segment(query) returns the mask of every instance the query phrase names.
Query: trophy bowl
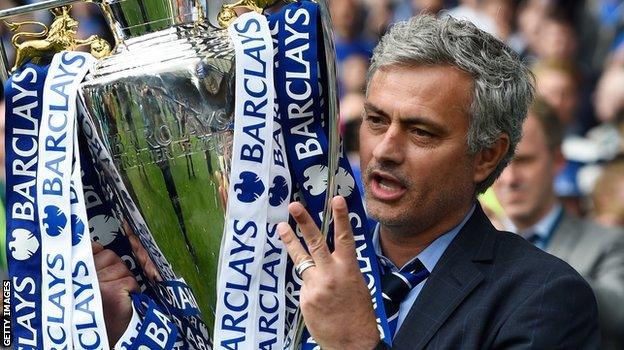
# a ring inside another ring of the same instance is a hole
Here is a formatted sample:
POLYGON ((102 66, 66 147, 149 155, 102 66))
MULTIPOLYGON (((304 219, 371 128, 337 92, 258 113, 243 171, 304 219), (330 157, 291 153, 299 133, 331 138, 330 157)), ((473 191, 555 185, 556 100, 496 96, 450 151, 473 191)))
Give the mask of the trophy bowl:
POLYGON ((228 43, 226 33, 204 25, 181 24, 152 34, 149 38, 126 38, 124 50, 99 62, 91 80, 82 85, 82 94, 87 112, 110 155, 110 160, 100 160, 103 168, 113 166, 124 183, 125 191, 112 184, 130 226, 146 247, 158 247, 162 255, 147 248, 163 279, 170 280, 182 277, 191 288, 206 323, 212 325, 214 312, 217 270, 225 212, 225 201, 232 139, 231 122, 234 95, 233 88, 233 52, 228 43), (157 253, 165 259, 154 258, 157 253), (146 223, 148 234, 142 227, 146 223))

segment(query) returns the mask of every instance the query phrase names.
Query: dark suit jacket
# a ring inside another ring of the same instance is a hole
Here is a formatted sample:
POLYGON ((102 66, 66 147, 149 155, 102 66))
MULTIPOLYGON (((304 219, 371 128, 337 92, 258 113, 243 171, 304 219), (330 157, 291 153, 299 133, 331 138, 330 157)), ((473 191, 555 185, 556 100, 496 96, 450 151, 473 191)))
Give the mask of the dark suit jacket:
POLYGON ((447 249, 435 267, 394 339, 393 349, 597 349, 600 345, 596 302, 591 289, 582 277, 565 262, 540 250, 516 235, 496 230, 478 205, 475 212, 447 249))

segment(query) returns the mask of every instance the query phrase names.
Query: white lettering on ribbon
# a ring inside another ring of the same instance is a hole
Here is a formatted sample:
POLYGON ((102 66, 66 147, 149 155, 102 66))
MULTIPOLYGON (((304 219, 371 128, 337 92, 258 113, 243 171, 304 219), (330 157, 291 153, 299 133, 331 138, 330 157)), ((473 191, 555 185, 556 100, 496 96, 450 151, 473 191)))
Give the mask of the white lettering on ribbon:
POLYGON ((71 259, 74 306, 72 314, 73 335, 74 345, 81 349, 109 349, 109 344, 102 311, 102 303, 96 269, 93 258, 85 200, 83 190, 77 132, 74 132, 74 166, 71 176, 70 200, 71 204, 72 250, 72 255, 71 259))
POLYGON ((42 239, 42 288, 43 342, 46 349, 60 348, 65 349, 72 349, 71 325, 73 304, 71 267, 72 239, 71 235, 70 190, 71 165, 73 152, 73 138, 75 119, 75 101, 78 85, 90 67, 84 54, 73 52, 62 52, 53 58, 44 87, 41 128, 39 135, 39 156, 37 189, 38 209, 42 239))
POLYGON ((270 176, 274 109, 273 54, 272 40, 266 18, 251 11, 239 17, 229 28, 229 34, 234 43, 236 58, 236 95, 234 133, 231 170, 228 194, 227 214, 218 274, 214 348, 222 349, 254 349, 257 333, 255 327, 257 318, 262 260, 266 240, 267 208, 269 204, 270 176))
POLYGON ((271 156, 271 169, 270 173, 272 181, 269 191, 269 202, 267 220, 266 241, 264 245, 262 269, 260 276, 260 286, 258 303, 259 309, 256 327, 258 336, 254 349, 266 350, 273 349, 283 349, 285 331, 284 333, 286 310, 285 301, 286 265, 287 253, 277 233, 277 224, 288 220, 289 215, 288 210, 291 194, 291 182, 281 126, 278 103, 274 103, 273 148, 271 156))
POLYGON ((14 331, 14 347, 22 349, 34 349, 40 346, 41 308, 37 303, 41 292, 40 273, 34 273, 33 269, 40 270, 40 245, 37 220, 35 215, 36 181, 39 121, 39 110, 41 99, 40 87, 45 76, 32 67, 27 67, 22 71, 13 75, 10 80, 11 85, 7 89, 7 96, 13 91, 17 91, 7 103, 6 123, 7 127, 7 135, 12 134, 11 139, 6 139, 7 155, 7 248, 9 268, 14 288, 12 298, 15 322, 14 331))

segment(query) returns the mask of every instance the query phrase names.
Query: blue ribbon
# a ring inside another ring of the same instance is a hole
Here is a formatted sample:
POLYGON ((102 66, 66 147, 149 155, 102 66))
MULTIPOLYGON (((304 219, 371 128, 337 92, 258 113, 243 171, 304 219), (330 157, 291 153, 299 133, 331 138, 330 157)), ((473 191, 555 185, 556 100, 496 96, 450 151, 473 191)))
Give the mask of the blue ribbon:
POLYGON ((161 300, 165 300, 164 306, 166 307, 170 314, 182 317, 201 315, 190 288, 186 283, 179 281, 164 281, 162 282, 158 282, 158 292, 161 300))
POLYGON ((178 332, 176 325, 171 322, 156 303, 150 298, 143 294, 135 294, 132 294, 133 305, 142 320, 138 330, 138 335, 132 339, 130 344, 124 343, 122 347, 128 349, 173 349, 177 338, 178 332))
MULTIPOLYGON (((280 65, 275 71, 275 82, 279 107, 283 118, 282 122, 285 141, 292 176, 300 188, 303 199, 317 226, 321 227, 321 218, 325 206, 326 190, 319 190, 318 176, 323 176, 322 170, 327 173, 328 155, 328 124, 322 118, 329 113, 323 94, 327 89, 319 89, 319 82, 327 86, 326 77, 321 76, 319 69, 319 58, 323 57, 322 38, 318 25, 319 21, 318 5, 309 1, 302 1, 285 7, 269 19, 271 29, 277 24, 278 30, 274 36, 277 46, 276 62, 280 65)), ((384 334, 383 340, 390 345, 391 340, 381 295, 380 276, 378 263, 361 198, 357 187, 354 182, 351 189, 343 189, 350 212, 355 219, 351 223, 358 250, 361 254, 358 259, 360 268, 370 268, 364 275, 367 280, 374 280, 375 289, 376 315, 384 334)), ((340 170, 338 176, 343 180, 353 180, 353 173, 344 153, 339 161, 340 170)), ((314 344, 306 333, 303 342, 303 349, 313 348, 314 344)), ((329 228, 328 241, 331 247, 333 237, 333 229, 329 228)), ((288 282, 300 287, 289 273, 288 282)), ((287 307, 292 307, 292 302, 288 301, 287 307)), ((289 260, 289 272, 293 264, 289 260)))
POLYGON ((41 303, 41 237, 37 212, 36 186, 38 133, 42 110, 43 89, 48 67, 40 67, 32 64, 28 64, 10 77, 5 86, 6 110, 6 133, 5 137, 7 202, 6 218, 7 226, 7 255, 9 274, 12 278, 13 286, 11 301, 14 347, 22 349, 43 349, 41 303))

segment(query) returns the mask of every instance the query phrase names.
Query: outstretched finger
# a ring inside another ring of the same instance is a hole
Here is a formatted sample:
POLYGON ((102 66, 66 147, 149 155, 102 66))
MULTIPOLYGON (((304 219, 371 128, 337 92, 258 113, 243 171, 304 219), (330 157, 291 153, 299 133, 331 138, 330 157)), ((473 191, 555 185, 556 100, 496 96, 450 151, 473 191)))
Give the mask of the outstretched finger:
POLYGON ((330 252, 325 239, 310 215, 300 202, 294 202, 289 205, 289 211, 297 223, 302 233, 309 252, 316 263, 320 265, 328 262, 331 257, 331 252, 330 252))
POLYGON ((355 256, 355 242, 350 223, 347 205, 345 199, 341 196, 332 197, 332 210, 334 221, 334 227, 335 255, 346 258, 351 258, 355 256))
POLYGON ((304 261, 309 260, 313 260, 299 241, 299 240, 288 223, 282 222, 278 224, 277 230, 280 237, 282 241, 286 247, 288 254, 293 262, 295 266, 297 266, 304 261))

